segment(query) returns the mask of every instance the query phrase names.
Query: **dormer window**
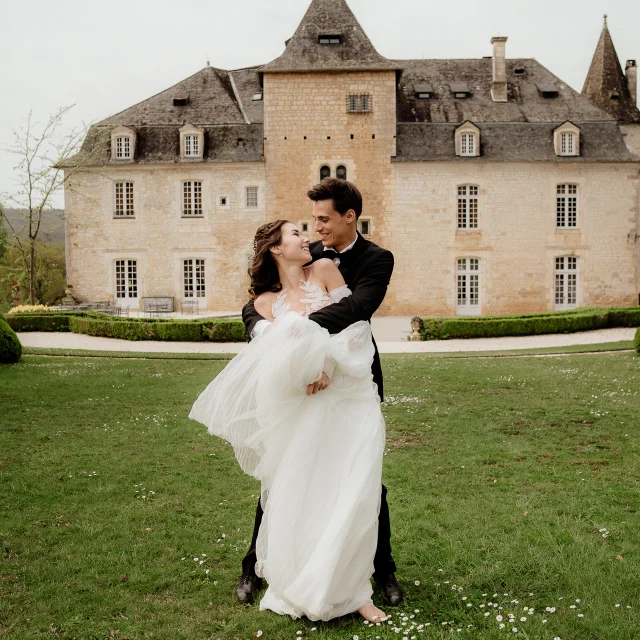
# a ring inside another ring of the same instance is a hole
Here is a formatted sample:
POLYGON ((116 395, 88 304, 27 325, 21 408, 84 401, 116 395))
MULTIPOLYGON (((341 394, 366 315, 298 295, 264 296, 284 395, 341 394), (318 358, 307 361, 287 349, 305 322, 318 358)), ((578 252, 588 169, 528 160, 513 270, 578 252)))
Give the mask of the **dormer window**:
POLYGON ((515 68, 514 70, 514 74, 517 75, 521 76, 526 74, 526 69, 524 68, 515 68))
POLYGON ((204 130, 189 124, 188 124, 180 129, 180 140, 181 158, 187 160, 197 160, 203 158, 204 136, 204 130))
POLYGON ((263 98, 263 94, 261 93, 257 93, 253 95, 252 100, 253 101, 261 101, 263 98))
POLYGON ((187 95, 186 97, 182 97, 176 98, 173 99, 173 106, 180 107, 188 106, 190 102, 190 99, 187 95))
POLYGON ((574 123, 567 121, 554 131, 554 146, 556 155, 561 156, 580 156, 580 129, 574 123))
POLYGON ((414 85, 414 89, 415 95, 418 99, 430 99, 433 95, 433 88, 431 84, 421 84, 419 85, 414 85))
POLYGON ((471 93, 467 83, 451 83, 450 86, 451 90, 454 94, 454 98, 461 98, 461 99, 469 97, 471 93))
POLYGON ((456 155, 467 157, 475 157, 480 155, 480 129, 468 120, 455 130, 455 147, 456 155))
POLYGON ((114 128, 111 132, 111 147, 112 151, 111 156, 113 160, 121 162, 132 162, 135 154, 135 148, 136 134, 132 129, 122 126, 114 128))
POLYGON ((536 86, 544 98, 556 98, 559 93, 558 89, 555 85, 551 84, 537 84, 536 86))
POLYGON ((131 153, 130 136, 117 136, 116 139, 116 159, 131 159, 131 153))
POLYGON ((336 44, 342 44, 342 36, 338 34, 331 35, 319 35, 319 44, 325 45, 336 44))
POLYGON ((199 144, 199 136, 194 134, 184 135, 184 153, 185 157, 197 157, 200 155, 199 144))

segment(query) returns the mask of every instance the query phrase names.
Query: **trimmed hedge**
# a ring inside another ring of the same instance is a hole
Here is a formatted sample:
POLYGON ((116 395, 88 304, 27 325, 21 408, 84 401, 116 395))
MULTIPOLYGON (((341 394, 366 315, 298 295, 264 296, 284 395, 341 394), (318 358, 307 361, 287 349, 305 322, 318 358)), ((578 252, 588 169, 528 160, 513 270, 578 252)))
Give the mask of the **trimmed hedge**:
POLYGON ((133 340, 187 341, 242 342, 246 341, 244 324, 239 320, 217 319, 207 318, 195 320, 177 320, 169 318, 132 318, 116 316, 94 312, 54 312, 45 314, 31 314, 25 313, 8 317, 7 321, 15 331, 67 331, 94 336, 133 340))
POLYGON ((20 360, 22 353, 22 346, 15 332, 14 331, 5 320, 1 313, 0 315, 0 363, 15 363, 20 360))
POLYGON ((460 338, 499 337, 561 333, 568 333, 615 327, 640 327, 640 307, 630 307, 628 308, 598 309, 579 309, 571 311, 537 314, 456 318, 422 318, 423 327, 420 332, 422 340, 437 340, 460 338))
POLYGON ((634 342, 634 346, 637 352, 640 354, 640 327, 636 332, 634 342))

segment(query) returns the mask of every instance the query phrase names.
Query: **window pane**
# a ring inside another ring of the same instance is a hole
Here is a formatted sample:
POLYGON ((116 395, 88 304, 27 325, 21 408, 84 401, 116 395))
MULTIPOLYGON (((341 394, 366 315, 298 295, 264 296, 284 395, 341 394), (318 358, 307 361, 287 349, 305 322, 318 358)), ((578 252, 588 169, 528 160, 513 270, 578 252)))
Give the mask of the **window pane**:
POLYGON ((336 169, 336 178, 344 180, 348 179, 347 178, 347 170, 345 166, 341 165, 339 165, 336 169))
POLYGON ((330 177, 330 168, 325 165, 320 168, 320 180, 330 177))

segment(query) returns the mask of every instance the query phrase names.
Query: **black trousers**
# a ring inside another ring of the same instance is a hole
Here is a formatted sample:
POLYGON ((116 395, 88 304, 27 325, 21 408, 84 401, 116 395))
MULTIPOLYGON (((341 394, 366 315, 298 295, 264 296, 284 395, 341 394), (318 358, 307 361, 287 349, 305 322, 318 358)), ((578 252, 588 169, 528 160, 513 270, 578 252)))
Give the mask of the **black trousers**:
MULTIPOLYGON (((390 524, 389 511, 386 497, 387 491, 386 487, 382 484, 381 503, 379 516, 378 539, 376 553, 374 559, 374 568, 375 574, 380 577, 384 577, 396 571, 396 566, 392 557, 390 539, 391 534, 390 529, 390 524)), ((243 575, 255 576, 256 552, 256 546, 258 534, 263 514, 263 510, 258 499, 253 535, 250 546, 248 551, 242 562, 243 575)))

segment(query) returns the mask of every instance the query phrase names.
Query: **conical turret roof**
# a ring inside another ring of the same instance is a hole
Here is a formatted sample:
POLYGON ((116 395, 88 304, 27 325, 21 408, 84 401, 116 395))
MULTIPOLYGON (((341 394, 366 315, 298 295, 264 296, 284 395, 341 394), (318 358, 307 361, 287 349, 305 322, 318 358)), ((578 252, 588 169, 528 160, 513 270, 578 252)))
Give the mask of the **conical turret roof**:
POLYGON ((604 24, 583 89, 581 93, 603 110, 612 115, 621 122, 640 122, 640 112, 634 104, 610 34, 605 16, 604 24))
POLYGON ((263 67, 262 72, 336 71, 393 70, 397 68, 397 64, 381 56, 375 49, 356 18, 344 0, 313 0, 292 38, 287 42, 285 52, 278 58, 263 67), (336 42, 321 44, 321 36, 332 36, 336 42))

